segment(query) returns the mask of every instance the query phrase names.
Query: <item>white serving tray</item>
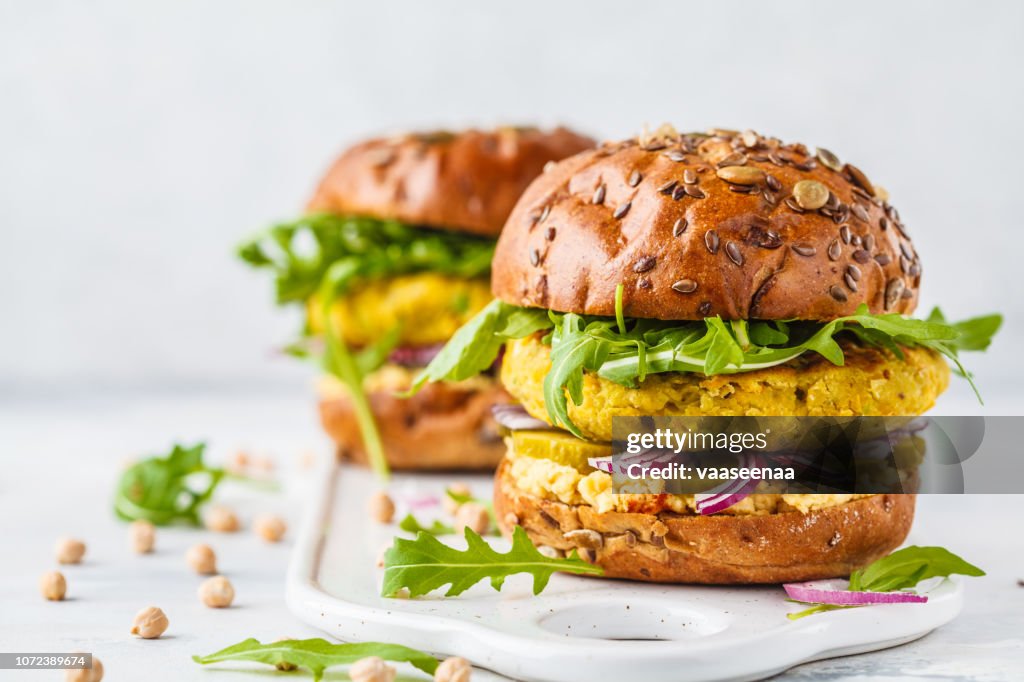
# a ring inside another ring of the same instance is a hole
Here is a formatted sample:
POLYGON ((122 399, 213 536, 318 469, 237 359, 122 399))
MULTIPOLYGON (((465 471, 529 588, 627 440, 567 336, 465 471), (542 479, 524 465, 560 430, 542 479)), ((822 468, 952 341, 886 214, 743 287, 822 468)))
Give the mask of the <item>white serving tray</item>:
MULTIPOLYGON (((378 486, 368 471, 345 465, 333 466, 323 473, 323 486, 313 497, 293 555, 286 585, 289 608, 302 620, 344 641, 383 641, 399 643, 440 655, 462 655, 474 665, 512 678, 540 682, 585 682, 620 679, 711 681, 764 679, 803 662, 876 650, 909 642, 952 620, 962 608, 962 583, 946 580, 930 592, 927 604, 880 605, 825 613, 790 622, 785 615, 799 607, 786 602, 782 587, 712 587, 645 584, 556 574, 542 595, 533 596, 530 576, 512 576, 499 594, 485 581, 458 597, 445 599, 438 593, 415 599, 386 599, 379 596, 382 574, 376 559, 400 530, 367 518, 366 499, 378 486)), ((445 485, 456 479, 469 483, 477 497, 490 497, 490 476, 397 474, 389 486, 399 500, 412 493, 442 496, 445 485)), ((442 512, 420 509, 415 516, 427 524, 442 512)), ((442 539, 455 547, 463 540, 452 535, 442 539)), ((505 550, 508 542, 494 538, 495 547, 505 550)), ((396 521, 408 510, 399 505, 396 521)))

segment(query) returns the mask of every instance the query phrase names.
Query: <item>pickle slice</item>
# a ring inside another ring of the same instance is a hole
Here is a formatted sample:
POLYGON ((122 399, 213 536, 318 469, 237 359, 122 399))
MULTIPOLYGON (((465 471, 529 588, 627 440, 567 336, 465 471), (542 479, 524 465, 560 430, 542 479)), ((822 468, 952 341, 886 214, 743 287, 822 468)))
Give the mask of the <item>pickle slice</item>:
POLYGON ((568 433, 555 431, 521 430, 511 434, 515 454, 541 459, 546 459, 587 472, 593 469, 588 463, 588 458, 606 457, 612 455, 612 448, 610 444, 592 442, 579 439, 568 433))

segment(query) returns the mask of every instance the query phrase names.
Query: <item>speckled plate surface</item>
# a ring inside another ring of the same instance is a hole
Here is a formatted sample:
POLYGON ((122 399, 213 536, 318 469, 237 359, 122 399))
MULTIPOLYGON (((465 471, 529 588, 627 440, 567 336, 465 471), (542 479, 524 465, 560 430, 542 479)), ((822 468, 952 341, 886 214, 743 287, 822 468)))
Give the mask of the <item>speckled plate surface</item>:
MULTIPOLYGON (((377 487, 368 471, 340 465, 325 472, 320 497, 312 499, 289 569, 287 591, 289 607, 298 617, 342 640, 375 640, 396 642, 439 654, 469 657, 476 666, 516 679, 549 682, 590 682, 594 680, 631 679, 707 681, 764 679, 803 662, 887 648, 917 639, 953 619, 962 607, 962 585, 946 580, 929 593, 929 603, 886 605, 824 613, 793 622, 784 617, 797 606, 787 603, 781 587, 732 588, 643 584, 557 575, 541 595, 533 596, 529 576, 513 576, 498 594, 485 581, 457 598, 431 596, 410 600, 381 598, 378 593, 383 571, 376 566, 378 556, 399 530, 367 519, 366 496, 377 487)), ((390 487, 399 502, 398 519, 403 514, 402 497, 429 493, 440 497, 451 475, 396 475, 390 487)), ((489 496, 490 476, 458 476, 472 485, 477 496, 489 496)), ((440 510, 420 509, 416 516, 427 523, 440 510)), ((494 539, 495 547, 505 549, 505 540, 494 539)), ((453 536, 444 540, 456 546, 461 540, 453 536)))

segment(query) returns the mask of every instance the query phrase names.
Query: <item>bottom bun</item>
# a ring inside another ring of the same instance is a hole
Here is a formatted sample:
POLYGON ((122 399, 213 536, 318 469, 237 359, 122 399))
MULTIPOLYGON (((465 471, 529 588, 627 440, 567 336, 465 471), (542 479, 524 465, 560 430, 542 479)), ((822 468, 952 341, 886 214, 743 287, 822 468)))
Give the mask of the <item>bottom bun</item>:
POLYGON ((510 475, 508 460, 501 463, 495 478, 494 508, 503 533, 509 535, 514 524, 522 526, 535 544, 565 551, 576 549, 582 557, 604 568, 606 577, 658 582, 718 584, 778 583, 843 577, 896 549, 906 537, 912 523, 916 496, 911 494, 875 495, 805 513, 797 511, 760 515, 680 515, 669 511, 655 514, 595 511, 592 507, 545 500, 520 490, 510 475))
MULTIPOLYGON (((509 401, 509 397, 495 380, 487 380, 468 385, 436 383, 430 384, 408 399, 396 395, 394 390, 369 391, 367 395, 382 441, 387 461, 391 468, 399 470, 493 469, 501 460, 506 450, 491 415, 491 405, 509 401)), ((319 405, 321 420, 324 428, 337 445, 339 458, 363 464, 368 463, 353 405, 347 395, 332 390, 329 395, 322 395, 319 405)))

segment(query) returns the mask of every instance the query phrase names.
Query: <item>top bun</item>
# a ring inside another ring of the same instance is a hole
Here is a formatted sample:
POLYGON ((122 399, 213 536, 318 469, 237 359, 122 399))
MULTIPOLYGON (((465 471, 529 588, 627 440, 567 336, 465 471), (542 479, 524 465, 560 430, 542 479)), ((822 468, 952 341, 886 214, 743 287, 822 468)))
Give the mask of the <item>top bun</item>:
POLYGON ((498 236, 519 195, 550 160, 559 160, 593 146, 595 141, 564 128, 547 132, 532 128, 503 127, 492 131, 478 131, 417 133, 365 141, 345 151, 326 174, 308 205, 308 211, 359 215, 398 220, 410 224, 462 231, 484 236, 498 236))
POLYGON ((786 319, 827 320, 852 313, 863 303, 873 312, 911 313, 916 305, 922 267, 896 211, 881 188, 874 186, 862 171, 820 148, 813 152, 801 144, 785 144, 749 131, 716 130, 681 135, 666 127, 640 139, 606 144, 555 164, 533 182, 517 204, 499 241, 493 265, 492 290, 497 297, 512 304, 594 315, 614 315, 616 285, 624 284, 623 309, 625 316, 669 320, 697 320, 717 315, 727 319, 786 319))

